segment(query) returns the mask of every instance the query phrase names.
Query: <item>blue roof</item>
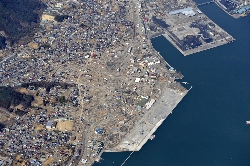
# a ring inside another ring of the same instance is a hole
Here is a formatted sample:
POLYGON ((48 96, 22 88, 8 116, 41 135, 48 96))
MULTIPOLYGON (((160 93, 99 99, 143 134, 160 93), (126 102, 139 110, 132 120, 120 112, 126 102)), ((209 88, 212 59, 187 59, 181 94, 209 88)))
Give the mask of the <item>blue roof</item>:
POLYGON ((250 5, 246 6, 245 6, 238 10, 236 10, 234 11, 238 13, 241 14, 248 10, 249 8, 250 10, 250 5))
POLYGON ((137 106, 137 109, 138 111, 141 110, 141 106, 137 106))
POLYGON ((46 124, 46 126, 51 126, 52 124, 51 120, 50 122, 49 120, 46 124))
POLYGON ((102 131, 103 129, 104 128, 99 128, 95 131, 98 133, 102 131))

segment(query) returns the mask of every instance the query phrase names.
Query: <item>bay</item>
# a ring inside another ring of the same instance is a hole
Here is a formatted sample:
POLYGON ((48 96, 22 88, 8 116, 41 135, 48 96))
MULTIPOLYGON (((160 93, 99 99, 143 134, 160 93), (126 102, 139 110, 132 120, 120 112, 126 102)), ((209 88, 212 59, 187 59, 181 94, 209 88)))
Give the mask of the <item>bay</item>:
MULTIPOLYGON (((191 91, 187 94, 174 110, 172 114, 168 117, 155 133, 156 137, 153 141, 148 141, 139 152, 135 152, 123 166, 209 166, 250 166, 250 125, 246 125, 245 121, 250 119, 250 26, 250 15, 244 18, 236 19, 229 16, 214 4, 200 6, 201 11, 236 39, 234 42, 185 57, 176 49, 163 37, 159 37, 152 40, 153 46, 163 56, 165 60, 185 76, 183 80, 189 82, 193 87, 191 91)), ((130 153, 128 152, 120 153, 105 153, 101 156, 104 160, 94 166, 120 166, 130 153)), ((197 3, 207 2, 205 0, 196 0, 197 3)))

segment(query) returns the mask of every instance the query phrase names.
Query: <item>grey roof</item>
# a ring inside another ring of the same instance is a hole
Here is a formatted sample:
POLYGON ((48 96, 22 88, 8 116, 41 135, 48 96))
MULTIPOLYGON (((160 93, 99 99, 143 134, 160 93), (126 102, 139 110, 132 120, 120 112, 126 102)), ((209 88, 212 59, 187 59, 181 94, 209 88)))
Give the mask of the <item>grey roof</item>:
POLYGON ((51 120, 50 122, 49 120, 46 124, 46 126, 51 126, 52 124, 51 120))

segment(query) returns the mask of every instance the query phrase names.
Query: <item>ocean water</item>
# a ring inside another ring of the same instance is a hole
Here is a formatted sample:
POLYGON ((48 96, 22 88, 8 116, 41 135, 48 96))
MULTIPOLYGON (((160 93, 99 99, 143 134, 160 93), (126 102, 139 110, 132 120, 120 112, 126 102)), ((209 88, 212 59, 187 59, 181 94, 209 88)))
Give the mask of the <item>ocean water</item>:
MULTIPOLYGON (((143 147, 140 152, 135 152, 123 166, 250 166, 250 125, 246 125, 245 121, 250 119, 250 20, 250 16, 244 18, 236 19, 229 16, 214 4, 210 4, 199 7, 207 16, 233 36, 236 40, 232 43, 191 55, 185 57, 176 49, 163 37, 159 37, 152 40, 154 48, 160 52, 167 62, 179 71, 181 71, 185 77, 182 81, 187 81, 193 86, 192 90, 188 93, 175 109, 171 115, 165 120, 155 133, 156 137, 153 141, 148 141, 143 147)), ((101 156, 104 160, 94 166, 120 166, 130 153, 128 152, 120 153, 105 153, 101 156)), ((197 3, 206 2, 206 0, 196 0, 197 3)))

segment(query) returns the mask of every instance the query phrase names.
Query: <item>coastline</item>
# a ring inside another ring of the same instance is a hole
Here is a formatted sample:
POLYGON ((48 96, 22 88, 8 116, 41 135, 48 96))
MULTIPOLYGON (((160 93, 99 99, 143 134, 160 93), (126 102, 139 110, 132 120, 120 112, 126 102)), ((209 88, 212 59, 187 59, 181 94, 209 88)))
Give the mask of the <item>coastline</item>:
POLYGON ((155 104, 147 111, 139 122, 136 123, 134 127, 125 137, 115 148, 106 150, 103 152, 113 152, 132 151, 139 151, 148 140, 151 136, 169 115, 186 94, 187 94, 188 90, 181 92, 177 90, 173 90, 169 88, 165 87, 162 91, 161 95, 157 100, 155 104), (143 130, 143 135, 141 132, 142 128, 143 130))
POLYGON ((215 0, 213 0, 217 6, 218 6, 225 12, 232 17, 236 19, 240 18, 240 15, 233 15, 231 14, 223 8, 224 4, 222 7, 222 5, 219 1, 215 0))
MULTIPOLYGON (((249 126, 245 125, 245 122, 250 115, 247 102, 240 104, 240 110, 236 103, 242 103, 242 99, 247 99, 248 93, 243 87, 247 88, 247 80, 238 82, 242 74, 237 74, 241 71, 247 72, 249 67, 246 62, 248 61, 247 43, 249 38, 245 39, 245 35, 249 34, 248 23, 249 18, 246 17, 240 21, 227 16, 227 14, 222 16, 221 22, 216 20, 216 13, 223 13, 220 8, 210 5, 207 12, 212 15, 211 17, 216 23, 225 27, 229 24, 231 28, 225 28, 235 35, 236 41, 230 44, 228 49, 222 47, 199 53, 193 57, 183 57, 174 55, 175 50, 164 50, 161 46, 157 50, 168 59, 173 58, 172 66, 178 69, 181 66, 190 66, 184 74, 189 83, 195 82, 199 82, 199 87, 195 86, 179 105, 173 113, 158 130, 155 134, 156 136, 152 143, 150 140, 139 152, 133 153, 124 166, 141 166, 152 165, 156 166, 171 165, 199 165, 202 163, 209 165, 213 165, 215 161, 220 165, 227 163, 237 165, 248 166, 247 160, 248 156, 244 154, 249 148, 248 142, 250 137, 249 126), (215 79, 213 84, 207 80, 213 80, 218 73, 218 68, 222 69, 224 74, 215 79), (210 65, 206 65, 209 60, 217 62, 210 65), (173 138, 173 141, 162 137, 167 133, 167 137, 173 138), (219 52, 221 56, 213 57, 210 54, 215 54, 219 52), (232 66, 236 66, 242 63, 242 67, 233 69, 232 66), (220 148, 220 153, 212 153, 220 148), (236 93, 244 96, 235 95, 231 96, 230 95, 236 93), (172 125, 169 127, 169 121, 173 121, 172 125), (237 33, 239 26, 241 31, 237 33), (180 59, 186 60, 180 63, 180 59), (242 70, 245 66, 247 70, 242 70), (207 104, 207 109, 203 106, 207 104), (180 119, 185 122, 179 122, 180 119), (234 139, 225 139, 230 137, 234 139), (194 74, 195 70, 198 73, 194 74), (236 48, 243 48, 238 50, 236 48), (229 102, 233 100, 236 102, 229 102), (233 147, 230 145, 236 145, 233 147)), ((106 166, 115 165, 119 166, 131 152, 123 153, 106 153, 101 157, 105 159, 93 166, 106 166)), ((160 39, 154 40, 153 44, 156 45, 164 40, 164 46, 168 42, 163 38, 160 39)), ((168 47, 172 46, 168 44, 168 47)))
MULTIPOLYGON (((207 45, 202 45, 196 48, 183 51, 182 49, 178 47, 173 39, 175 38, 167 31, 165 31, 165 33, 161 36, 164 36, 175 48, 185 56, 189 55, 203 51, 217 47, 222 45, 227 44, 234 41, 235 39, 232 37, 225 37, 220 40, 217 40, 210 43, 205 44, 207 45)), ((211 20, 215 25, 219 27, 218 25, 211 20)), ((226 31, 224 32, 229 36, 230 36, 226 31)))
MULTIPOLYGON (((161 90, 161 92, 158 98, 155 98, 156 101, 149 110, 148 109, 142 117, 126 135, 120 142, 117 146, 111 149, 106 149, 102 152, 114 152, 135 151, 139 151, 147 142, 154 133, 161 125, 164 121, 172 112, 177 105, 183 98, 188 92, 190 89, 188 90, 183 87, 184 91, 180 91, 180 89, 176 90, 172 89, 166 86, 168 85, 167 81, 164 86, 161 90), (143 134, 141 134, 141 133, 143 129, 143 134)), ((151 39, 165 34, 162 32, 160 33, 156 33, 149 37, 149 45, 151 52, 157 56, 161 59, 161 63, 163 63, 170 68, 171 68, 171 66, 163 57, 160 53, 155 50, 151 42, 151 39)))

